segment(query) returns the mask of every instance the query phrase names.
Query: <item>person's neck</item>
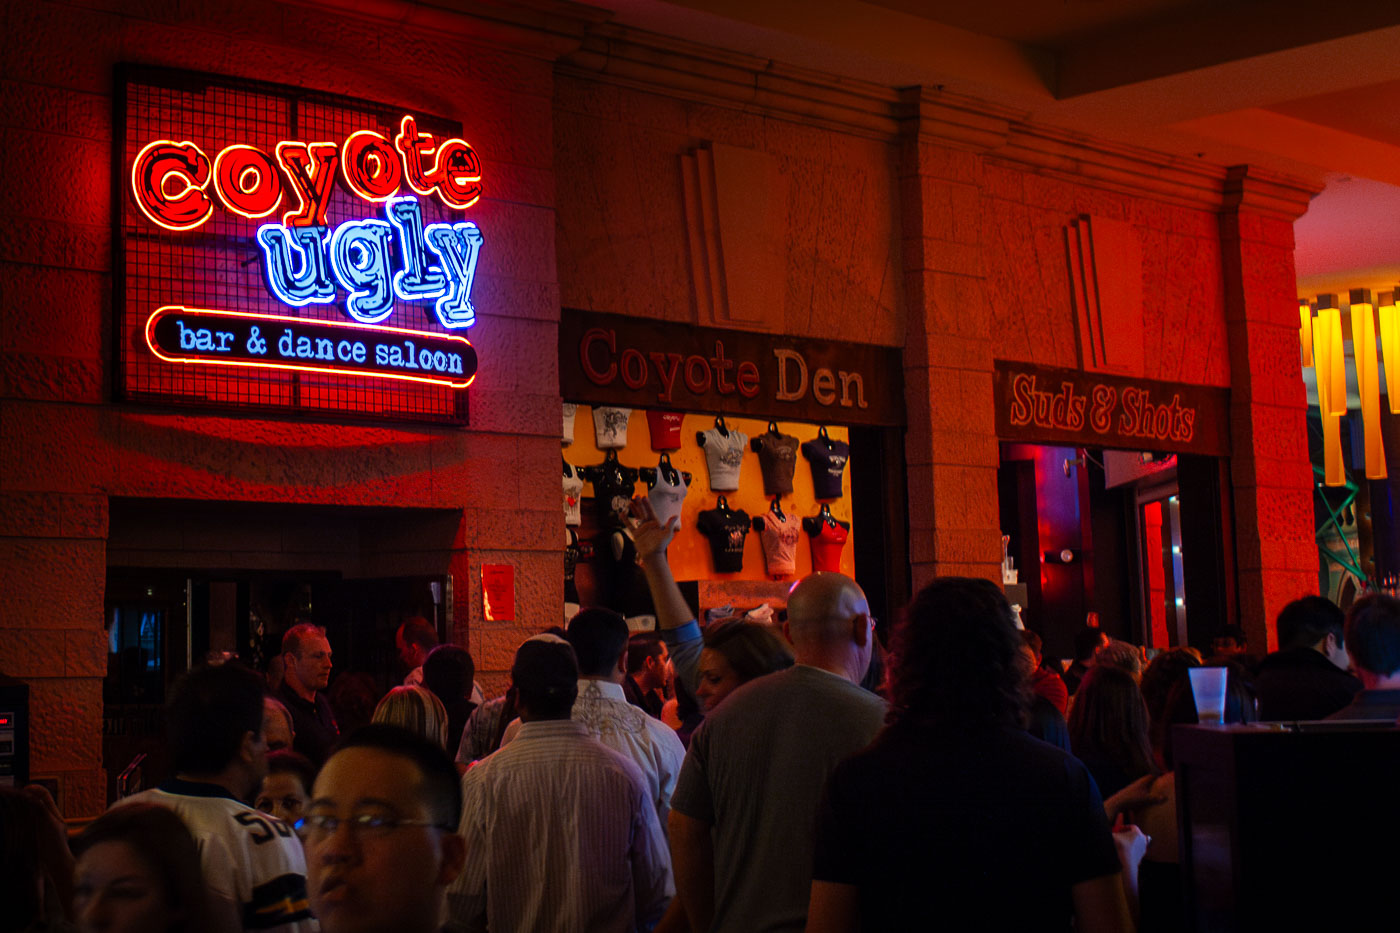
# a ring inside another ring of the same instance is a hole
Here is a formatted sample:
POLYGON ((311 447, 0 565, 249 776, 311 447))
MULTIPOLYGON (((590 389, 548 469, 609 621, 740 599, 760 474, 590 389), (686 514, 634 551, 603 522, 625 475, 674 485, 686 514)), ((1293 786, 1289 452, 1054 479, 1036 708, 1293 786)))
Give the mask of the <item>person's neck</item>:
POLYGON ((819 646, 794 646, 795 663, 826 671, 856 684, 860 683, 864 675, 864 670, 857 670, 857 660, 850 651, 819 646))
POLYGON ((610 683, 620 687, 623 683, 623 679, 628 675, 615 671, 607 675, 596 675, 592 676, 586 675, 581 675, 579 679, 587 681, 596 681, 604 683, 610 683))
POLYGON ((298 678, 293 675, 284 677, 284 681, 294 694, 304 700, 310 703, 315 703, 316 691, 304 685, 298 678))
POLYGON ((183 781, 214 785, 223 789, 240 801, 246 801, 250 797, 252 792, 247 786, 248 782, 244 776, 242 769, 235 763, 218 773, 208 774, 185 772, 177 773, 176 778, 183 781))

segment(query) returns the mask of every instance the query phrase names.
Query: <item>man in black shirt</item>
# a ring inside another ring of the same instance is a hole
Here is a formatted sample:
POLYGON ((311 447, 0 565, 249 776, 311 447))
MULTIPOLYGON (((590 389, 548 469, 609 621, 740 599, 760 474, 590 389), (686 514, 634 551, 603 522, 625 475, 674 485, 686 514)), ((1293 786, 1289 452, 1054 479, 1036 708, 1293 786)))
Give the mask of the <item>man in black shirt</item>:
POLYGON ((1357 601, 1349 611, 1346 624, 1346 650, 1363 687, 1350 704, 1328 718, 1396 722, 1400 717, 1400 599, 1382 594, 1373 594, 1357 601))
POLYGON ((1287 604, 1276 620, 1281 650, 1268 654, 1258 667, 1255 684, 1261 721, 1315 720, 1325 718, 1346 706, 1361 688, 1361 682, 1346 672, 1349 662, 1344 641, 1344 615, 1336 605, 1321 596, 1308 596, 1287 604))
POLYGON ((286 674, 277 694, 292 715, 295 733, 293 749, 309 758, 318 768, 326 761, 340 731, 329 703, 322 692, 327 686, 332 666, 331 649, 322 629, 309 623, 301 623, 288 630, 284 636, 282 646, 286 674))

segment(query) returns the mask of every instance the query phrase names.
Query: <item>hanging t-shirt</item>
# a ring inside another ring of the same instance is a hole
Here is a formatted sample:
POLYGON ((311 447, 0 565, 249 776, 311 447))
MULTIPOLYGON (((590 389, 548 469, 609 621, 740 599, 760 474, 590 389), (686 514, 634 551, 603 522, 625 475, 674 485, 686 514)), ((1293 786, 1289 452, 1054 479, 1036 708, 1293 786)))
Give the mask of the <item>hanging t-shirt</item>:
POLYGON ((701 433, 705 440, 704 447, 712 491, 736 491, 739 487, 740 468, 748 438, 743 432, 732 430, 726 435, 715 429, 710 429, 701 433))
POLYGON ((563 465, 562 485, 563 489, 563 506, 566 525, 572 525, 576 526, 581 524, 581 507, 582 491, 584 482, 577 471, 566 460, 563 465))
POLYGON ((656 470, 655 483, 648 491, 647 497, 657 521, 665 527, 670 518, 675 517, 677 531, 681 526, 680 518, 688 486, 685 476, 673 467, 668 469, 659 466, 656 470), (676 480, 674 484, 667 481, 666 473, 672 473, 676 480))
POLYGON ((701 512, 697 519, 697 528, 709 540, 716 573, 736 573, 742 571, 745 538, 751 527, 751 520, 744 511, 733 511, 718 508, 701 512))
POLYGON ((631 409, 607 406, 599 406, 593 408, 596 445, 600 450, 625 448, 627 444, 627 432, 631 409))
POLYGON ((788 512, 782 521, 770 510, 758 517, 761 522, 760 539, 764 552, 767 574, 776 577, 792 575, 796 573, 795 552, 801 529, 800 518, 788 512))
POLYGON ((593 485, 595 502, 599 512, 599 518, 605 523, 611 523, 613 518, 629 508, 639 474, 638 469, 624 466, 614 458, 599 464, 575 468, 580 477, 593 485))
POLYGON ((564 599, 566 603, 578 604, 580 600, 576 585, 576 569, 581 553, 578 534, 572 529, 567 529, 567 542, 564 551, 565 562, 564 587, 564 599))
POLYGON ((565 446, 572 444, 574 440, 574 430, 576 413, 578 405, 574 403, 563 403, 562 410, 562 444, 565 446))
POLYGON ((823 438, 819 438, 802 443, 801 450, 810 464, 813 479, 815 499, 833 499, 842 497, 842 481, 849 454, 848 444, 823 438))
POLYGON ((795 436, 767 432, 755 438, 763 481, 765 495, 770 496, 791 494, 793 490, 792 480, 795 472, 796 458, 799 442, 795 436))
POLYGON ((817 534, 810 536, 813 571, 840 571, 841 554, 849 535, 848 529, 839 524, 828 521, 821 521, 817 534))
POLYGON ((647 410, 647 417, 651 441, 651 446, 654 451, 665 451, 681 449, 680 433, 684 415, 678 412, 647 410))
POLYGON ((626 618, 656 614, 644 573, 637 561, 637 551, 633 539, 623 531, 617 530, 596 538, 596 553, 600 555, 603 563, 607 589, 604 605, 620 613, 626 618), (619 543, 621 547, 621 553, 614 557, 619 543))

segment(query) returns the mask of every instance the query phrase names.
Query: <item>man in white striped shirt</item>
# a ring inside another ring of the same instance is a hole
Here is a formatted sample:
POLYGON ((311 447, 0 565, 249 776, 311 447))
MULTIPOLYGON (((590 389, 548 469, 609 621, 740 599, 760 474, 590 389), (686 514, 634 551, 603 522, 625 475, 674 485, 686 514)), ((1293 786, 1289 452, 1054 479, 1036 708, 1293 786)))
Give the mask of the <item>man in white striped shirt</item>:
POLYGON ((450 931, 531 931, 537 933, 632 933, 653 927, 674 893, 666 845, 649 788, 636 764, 591 737, 584 725, 569 718, 578 692, 578 668, 572 648, 557 636, 541 635, 526 641, 518 651, 511 671, 522 723, 515 740, 468 771, 462 781, 464 801, 460 831, 467 844, 467 864, 449 892, 450 931))

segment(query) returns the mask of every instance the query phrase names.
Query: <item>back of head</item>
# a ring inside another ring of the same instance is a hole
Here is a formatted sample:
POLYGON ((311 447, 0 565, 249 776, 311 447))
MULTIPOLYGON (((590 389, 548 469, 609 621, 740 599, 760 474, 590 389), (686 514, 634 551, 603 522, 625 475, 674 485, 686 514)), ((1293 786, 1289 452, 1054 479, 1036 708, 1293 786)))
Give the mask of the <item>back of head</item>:
POLYGON ((581 677, 607 677, 617 670, 619 660, 628 641, 629 631, 625 618, 620 614, 610 609, 599 607, 591 607, 578 612, 568 623, 565 638, 573 648, 581 677))
POLYGON ((1107 638, 1105 634, 1101 628, 1087 626, 1075 634, 1073 641, 1075 661, 1086 662, 1094 657, 1095 653, 1107 638))
POLYGON ((443 748, 406 729, 385 723, 373 723, 355 731, 338 747, 337 752, 353 748, 371 749, 407 760, 415 766, 421 776, 416 792, 436 825, 454 833, 461 819, 462 797, 460 780, 456 767, 443 748))
POLYGON ((194 668, 176 684, 167 708, 168 735, 173 768, 177 774, 212 775, 221 772, 238 758, 245 733, 262 734, 264 683, 259 675, 235 662, 194 668))
POLYGON ((704 648, 720 653, 742 682, 794 666, 795 658, 792 649, 772 627, 765 624, 733 619, 710 624, 704 631, 704 648))
POLYGON ((634 674, 644 670, 647 660, 659 657, 662 649, 661 635, 657 632, 639 632, 629 636, 627 643, 627 660, 626 665, 628 674, 634 674))
POLYGON ((1341 609, 1328 599, 1316 595, 1304 597, 1287 604, 1279 614, 1276 621, 1279 648, 1284 649, 1313 647, 1329 633, 1333 634, 1339 645, 1344 639, 1345 616, 1341 609))
POLYGON ((1126 672, 1136 680, 1142 674, 1142 654, 1138 647, 1127 642, 1121 641, 1115 639, 1098 649, 1094 655, 1096 665, 1116 667, 1126 672))
POLYGON ((1382 677, 1400 672, 1400 599, 1382 594, 1371 594, 1356 601, 1347 614, 1345 625, 1345 646, 1355 665, 1363 671, 1382 677))
POLYGON ((305 756, 289 749, 270 752, 267 757, 268 774, 290 773, 299 778, 308 794, 313 786, 317 770, 316 766, 305 756))
POLYGON ((1135 679, 1119 667, 1097 664, 1087 673, 1075 697, 1068 721, 1071 744, 1075 754, 1081 758, 1092 755, 1114 762, 1132 779, 1155 771, 1149 736, 1149 724, 1146 707, 1135 679))
POLYGON ((467 650, 455 644, 445 644, 432 649, 423 663, 423 685, 445 702, 453 702, 464 698, 471 694, 475 672, 473 659, 467 650))
POLYGON ((1140 684, 1140 690, 1147 708, 1150 721, 1155 725, 1161 722, 1169 694, 1176 684, 1186 680, 1190 668, 1200 666, 1200 661, 1194 654, 1181 648, 1173 648, 1156 655, 1143 671, 1140 684))
POLYGON ((431 691, 419 686, 396 686, 376 706, 371 723, 393 725, 407 730, 445 749, 447 740, 447 712, 441 700, 431 691))
POLYGON ((404 620, 399 629, 399 634, 404 643, 418 647, 426 653, 438 645, 437 633, 430 622, 421 616, 414 616, 404 620))
POLYGON ((511 670, 512 684, 518 706, 529 712, 532 719, 567 719, 577 696, 579 669, 571 644, 553 635, 539 635, 526 640, 517 651, 511 670))
POLYGON ((1001 590, 985 579, 949 577, 936 579, 917 594, 895 630, 889 679, 890 722, 1019 725, 1025 702, 1021 656, 1022 643, 1010 606, 1001 590))
POLYGON ((809 647, 839 647, 851 640, 851 622, 855 616, 869 613, 868 601, 861 587, 851 578, 836 572, 814 572, 798 581, 789 591, 787 610, 788 634, 799 653, 809 647))
POLYGON ((208 911, 205 880, 201 871, 200 855, 193 838, 182 820, 170 809, 153 804, 129 803, 109 810, 89 825, 71 845, 74 856, 80 860, 84 853, 99 844, 116 842, 126 845, 152 872, 161 882, 170 908, 184 920, 177 930, 195 933, 206 929, 208 911))

